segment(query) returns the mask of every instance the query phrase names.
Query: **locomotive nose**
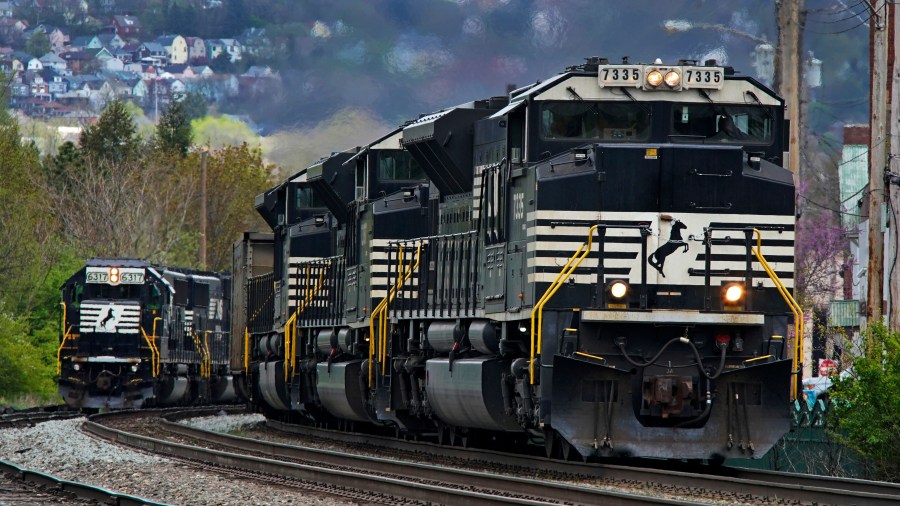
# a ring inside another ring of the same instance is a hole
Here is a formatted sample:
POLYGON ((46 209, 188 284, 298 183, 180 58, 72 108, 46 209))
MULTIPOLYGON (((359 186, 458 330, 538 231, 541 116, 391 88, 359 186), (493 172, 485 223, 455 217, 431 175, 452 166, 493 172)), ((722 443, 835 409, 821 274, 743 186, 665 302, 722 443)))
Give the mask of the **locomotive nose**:
POLYGON ((104 370, 98 376, 96 382, 96 387, 98 390, 105 391, 112 389, 114 376, 111 372, 104 370))

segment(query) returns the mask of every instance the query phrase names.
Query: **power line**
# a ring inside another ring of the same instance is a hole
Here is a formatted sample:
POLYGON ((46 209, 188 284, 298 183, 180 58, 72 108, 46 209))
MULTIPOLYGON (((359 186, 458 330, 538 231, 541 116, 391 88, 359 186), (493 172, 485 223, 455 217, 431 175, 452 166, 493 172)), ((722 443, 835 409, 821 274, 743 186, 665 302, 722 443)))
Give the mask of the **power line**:
POLYGON ((798 193, 798 196, 806 201, 810 204, 821 209, 828 210, 840 215, 866 218, 869 216, 840 210, 821 204, 809 198, 802 194, 798 193))

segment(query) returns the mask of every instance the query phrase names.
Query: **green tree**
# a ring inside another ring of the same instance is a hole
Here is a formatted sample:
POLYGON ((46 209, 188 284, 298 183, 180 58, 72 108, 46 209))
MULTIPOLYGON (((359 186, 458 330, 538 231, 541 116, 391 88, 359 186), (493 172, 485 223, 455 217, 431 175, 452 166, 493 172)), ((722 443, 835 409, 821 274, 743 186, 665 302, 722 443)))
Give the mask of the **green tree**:
POLYGON ((36 57, 40 57, 46 54, 50 51, 50 42, 48 37, 42 30, 35 30, 26 42, 26 52, 36 57))
POLYGON ((190 148, 192 141, 192 133, 190 121, 186 115, 185 109, 181 101, 174 101, 160 118, 156 130, 156 136, 158 147, 165 152, 170 153, 174 153, 185 156, 190 148))
POLYGON ((83 153, 88 160, 94 162, 102 161, 119 162, 135 158, 139 154, 141 142, 134 120, 125 103, 118 100, 109 103, 102 113, 97 123, 86 128, 80 136, 80 144, 83 153))
POLYGON ((860 453, 872 467, 876 478, 891 481, 900 481, 900 398, 897 394, 900 390, 900 332, 890 332, 881 324, 875 323, 864 333, 862 347, 858 356, 853 359, 849 375, 837 381, 829 391, 831 402, 830 415, 835 437, 860 453))
POLYGON ((38 397, 33 402, 40 402, 51 397, 54 391, 53 376, 56 372, 55 367, 49 358, 52 355, 55 362, 55 350, 52 344, 41 346, 34 344, 29 335, 29 327, 25 319, 15 317, 0 312, 0 397, 9 402, 14 402, 26 396, 38 397))
POLYGON ((203 95, 194 92, 190 92, 186 94, 181 102, 185 115, 189 121, 202 118, 206 116, 208 111, 208 101, 203 95))
MULTIPOLYGON (((209 152, 207 163, 208 194, 217 196, 208 200, 207 267, 214 270, 229 270, 231 265, 233 243, 245 230, 261 230, 264 225, 253 207, 254 197, 269 187, 273 167, 264 163, 261 149, 244 143, 238 146, 229 146, 209 152)), ((194 166, 199 173, 200 153, 192 153, 184 162, 187 167, 194 166)), ((199 211, 193 214, 196 220, 191 226, 193 230, 199 230, 199 211)), ((200 207, 198 201, 196 211, 200 207)))
POLYGON ((210 62, 209 66, 216 72, 225 74, 234 73, 236 69, 236 65, 232 62, 230 57, 227 52, 223 50, 210 62))

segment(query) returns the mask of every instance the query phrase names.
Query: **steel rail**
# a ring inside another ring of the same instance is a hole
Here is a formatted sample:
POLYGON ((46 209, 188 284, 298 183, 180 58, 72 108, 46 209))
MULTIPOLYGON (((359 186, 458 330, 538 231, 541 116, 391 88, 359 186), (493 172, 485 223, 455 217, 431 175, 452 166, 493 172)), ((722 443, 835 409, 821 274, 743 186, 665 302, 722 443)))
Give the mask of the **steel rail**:
POLYGON ((614 491, 569 485, 424 464, 405 463, 387 459, 296 447, 225 435, 172 423, 166 425, 166 430, 175 430, 180 435, 235 448, 285 458, 316 462, 311 464, 291 462, 265 457, 251 456, 171 442, 130 433, 102 425, 93 418, 83 424, 83 430, 108 440, 159 454, 196 460, 237 469, 320 483, 378 494, 384 494, 412 501, 422 501, 442 504, 501 505, 517 504, 534 505, 567 503, 574 504, 632 505, 639 504, 685 504, 684 500, 674 500, 614 491), (334 469, 336 465, 352 470, 334 469))
POLYGON ((165 503, 159 503, 135 496, 113 492, 103 488, 83 483, 60 479, 46 473, 31 470, 0 459, 0 473, 7 474, 15 479, 63 494, 71 494, 81 499, 95 501, 99 504, 125 506, 165 506, 165 503))
POLYGON ((723 490, 736 494, 772 497, 804 503, 835 504, 900 505, 900 484, 864 480, 759 470, 724 466, 719 467, 703 466, 702 473, 696 469, 687 472, 683 469, 693 467, 681 462, 641 460, 635 465, 568 462, 551 459, 540 456, 508 453, 476 448, 449 447, 427 442, 411 442, 378 435, 353 434, 268 420, 267 425, 277 430, 352 443, 412 452, 426 452, 431 455, 520 467, 531 469, 602 478, 660 483, 676 486, 723 490))

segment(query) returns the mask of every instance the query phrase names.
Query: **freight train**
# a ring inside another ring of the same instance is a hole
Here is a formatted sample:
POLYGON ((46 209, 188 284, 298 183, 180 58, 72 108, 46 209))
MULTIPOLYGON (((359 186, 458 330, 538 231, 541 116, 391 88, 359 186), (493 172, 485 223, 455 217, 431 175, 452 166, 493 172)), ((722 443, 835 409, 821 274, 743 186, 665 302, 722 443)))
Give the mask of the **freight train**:
POLYGON ((70 407, 89 410, 145 407, 233 401, 236 397, 229 365, 231 275, 154 265, 141 260, 94 258, 71 276, 62 286, 60 345, 57 352, 59 394, 70 407))
POLYGON ((613 456, 709 459, 762 456, 790 427, 788 403, 796 394, 802 314, 791 296, 794 268, 794 182, 782 163, 786 158, 784 101, 766 86, 714 61, 638 64, 591 58, 556 75, 508 93, 422 115, 367 145, 328 156, 257 197, 256 206, 272 233, 247 235, 235 245, 231 370, 242 378, 240 389, 266 416, 299 419, 338 428, 366 425, 457 445, 484 438, 499 444, 544 444, 548 455, 582 459, 613 456))

